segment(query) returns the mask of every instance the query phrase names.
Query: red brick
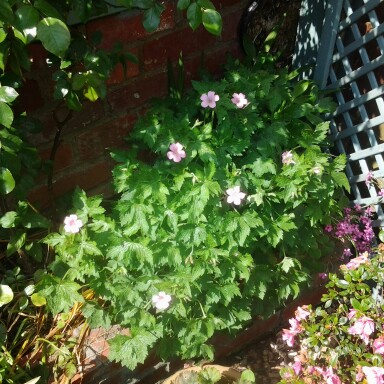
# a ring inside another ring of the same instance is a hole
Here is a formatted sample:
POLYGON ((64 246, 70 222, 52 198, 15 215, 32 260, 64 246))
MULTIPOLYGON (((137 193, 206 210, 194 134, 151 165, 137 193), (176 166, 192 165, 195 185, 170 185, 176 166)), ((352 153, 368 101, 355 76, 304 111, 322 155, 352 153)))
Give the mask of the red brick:
POLYGON ((32 43, 27 46, 27 48, 31 63, 31 70, 42 69, 46 69, 47 67, 47 63, 48 53, 44 48, 41 43, 32 43))
POLYGON ((183 56, 187 57, 193 54, 199 53, 208 48, 214 47, 220 40, 216 37, 210 34, 202 28, 195 31, 192 31, 189 27, 164 36, 154 39, 143 46, 143 57, 142 59, 146 72, 166 65, 168 59, 173 62, 177 61, 181 52, 183 52, 183 56))
POLYGON ((78 159, 81 161, 95 159, 101 155, 106 154, 108 149, 125 147, 124 144, 124 139, 128 134, 136 118, 134 115, 124 115, 120 117, 110 120, 100 125, 75 136, 75 144, 77 149, 78 159))
MULTIPOLYGON (((59 171, 68 167, 72 164, 73 158, 72 148, 70 144, 68 143, 60 143, 60 144, 56 152, 54 163, 54 167, 53 171, 54 173, 59 171)), ((44 160, 49 160, 49 158, 51 154, 51 148, 47 148, 47 149, 40 151, 40 157, 44 160)))
MULTIPOLYGON (((151 34, 145 30, 142 24, 143 16, 142 14, 135 11, 129 11, 91 21, 86 27, 87 35, 90 36, 95 32, 102 31, 103 37, 100 47, 106 49, 112 49, 116 42, 120 42, 124 44, 136 42, 138 40, 142 40, 151 34)), ((154 32, 157 32, 172 29, 174 26, 174 19, 175 5, 169 2, 161 17, 159 28, 154 32)))
POLYGON ((238 8, 245 9, 246 5, 250 4, 250 0, 212 0, 213 3, 220 12, 223 8, 236 6, 238 8))
POLYGON ((20 96, 18 98, 15 104, 17 111, 30 113, 39 109, 44 106, 44 101, 39 84, 35 79, 27 79, 24 83, 22 87, 18 91, 20 96))
MULTIPOLYGON (((107 161, 107 159, 103 159, 103 160, 93 165, 84 166, 83 168, 75 170, 70 173, 67 171, 63 174, 54 177, 53 190, 53 197, 56 198, 74 190, 76 186, 88 191, 107 181, 111 180, 111 176, 112 162, 107 161)), ((31 192, 28 197, 31 202, 39 204, 41 208, 46 208, 50 206, 52 196, 50 194, 46 185, 38 187, 31 192)))
MULTIPOLYGON (((118 84, 122 82, 128 78, 136 77, 139 73, 139 68, 138 64, 135 63, 127 60, 126 65, 126 69, 124 72, 124 68, 122 64, 120 63, 117 64, 110 76, 107 80, 107 84, 110 85, 118 84)), ((138 57, 138 50, 137 48, 134 48, 130 49, 130 53, 131 53, 137 57, 138 57)))
POLYGON ((167 73, 162 72, 145 78, 138 77, 127 83, 122 87, 120 87, 110 92, 108 98, 109 105, 113 111, 121 110, 129 108, 131 109, 144 106, 151 98, 167 96, 167 73))

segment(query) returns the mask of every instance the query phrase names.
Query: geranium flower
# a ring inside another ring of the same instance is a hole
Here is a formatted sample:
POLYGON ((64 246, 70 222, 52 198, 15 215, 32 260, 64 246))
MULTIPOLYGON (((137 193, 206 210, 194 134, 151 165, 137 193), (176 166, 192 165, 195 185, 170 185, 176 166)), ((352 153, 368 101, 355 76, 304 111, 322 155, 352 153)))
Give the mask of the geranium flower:
POLYGON ((70 215, 65 217, 64 222, 64 231, 70 233, 78 233, 83 225, 83 224, 82 220, 78 219, 77 215, 76 214, 72 214, 70 215))
POLYGON ((380 337, 375 340, 374 339, 373 346, 373 351, 375 354, 379 354, 384 355, 384 336, 380 336, 380 337))
POLYGON ((182 158, 186 158, 186 154, 184 150, 183 149, 183 145, 177 142, 178 143, 174 143, 169 146, 170 151, 166 153, 169 160, 173 160, 175 162, 180 162, 182 158))
POLYGON ((210 91, 206 94, 202 94, 200 98, 201 102, 201 106, 204 108, 210 107, 212 109, 216 107, 216 100, 217 102, 220 98, 218 94, 217 96, 214 91, 210 91))
POLYGON ((364 366, 363 365, 362 370, 366 377, 367 381, 368 384, 384 384, 383 376, 384 374, 384 368, 378 367, 374 367, 364 366))
POLYGON ((162 291, 161 291, 157 294, 153 295, 152 300, 152 302, 157 309, 162 310, 166 309, 169 307, 171 299, 171 296, 162 291))
POLYGON ((240 191, 240 187, 239 186, 235 186, 235 187, 227 189, 226 192, 228 196, 227 198, 227 202, 230 204, 232 203, 236 205, 240 205, 241 204, 241 200, 245 198, 246 194, 240 191))
POLYGON ((364 342, 367 346, 369 342, 369 336, 374 332, 375 326, 374 321, 370 318, 366 316, 363 316, 361 317, 355 321, 354 325, 348 329, 348 333, 352 335, 356 335, 360 337, 364 342))
POLYGON ((238 108, 242 108, 246 106, 248 102, 248 101, 243 93, 234 93, 231 100, 238 108))
POLYGON ((291 151, 287 151, 283 152, 281 157, 282 159, 282 163, 286 165, 293 164, 295 164, 295 161, 293 159, 293 155, 291 151))

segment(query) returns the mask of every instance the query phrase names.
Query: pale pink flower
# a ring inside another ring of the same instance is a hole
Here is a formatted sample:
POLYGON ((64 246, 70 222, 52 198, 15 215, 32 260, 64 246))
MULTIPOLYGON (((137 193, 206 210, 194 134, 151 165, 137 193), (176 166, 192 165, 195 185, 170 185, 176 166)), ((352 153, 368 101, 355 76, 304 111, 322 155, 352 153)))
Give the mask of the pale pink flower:
POLYGON ((180 162, 181 160, 182 159, 186 157, 186 154, 184 150, 183 149, 183 145, 177 142, 178 143, 174 143, 169 146, 170 151, 166 153, 169 160, 173 160, 175 162, 180 162))
POLYGON ((294 332, 299 333, 303 331, 303 328, 299 321, 295 318, 290 318, 289 320, 290 326, 291 324, 290 330, 294 332))
POLYGON ((356 382, 359 382, 363 380, 364 379, 364 375, 362 370, 360 365, 359 367, 358 365, 357 369, 356 378, 355 376, 356 382))
POLYGON ((78 219, 77 215, 76 214, 72 214, 64 218, 64 231, 70 233, 78 233, 83 225, 83 224, 82 220, 78 219))
POLYGON ((212 109, 216 107, 216 101, 218 101, 220 99, 218 94, 217 96, 214 91, 210 91, 206 94, 202 94, 200 98, 201 102, 201 106, 204 108, 210 107, 212 109))
POLYGON ((384 355, 384 336, 381 336, 374 340, 373 345, 373 351, 375 354, 379 354, 384 355))
POLYGON ((361 317, 355 321, 354 325, 348 329, 348 333, 352 335, 356 335, 361 337, 360 338, 364 341, 367 346, 369 342, 369 336, 374 332, 375 326, 374 321, 370 318, 366 316, 361 317))
POLYGON ((242 108, 246 106, 248 102, 248 101, 243 93, 234 93, 231 100, 233 104, 235 104, 238 108, 242 108))
POLYGON ((342 384, 341 380, 340 379, 337 374, 333 373, 333 369, 334 368, 330 367, 323 373, 323 378, 325 379, 326 383, 327 384, 342 384))
POLYGON ((296 360, 293 364, 292 366, 293 370, 297 376, 298 375, 299 375, 302 370, 302 365, 300 361, 298 360, 296 360))
POLYGON ((241 200, 245 198, 246 194, 240 191, 240 187, 239 186, 235 186, 235 187, 227 189, 226 192, 228 196, 227 198, 227 202, 230 204, 232 203, 236 205, 240 205, 241 204, 241 200))
POLYGON ((153 295, 152 300, 152 302, 157 309, 162 310, 166 309, 169 307, 171 299, 171 296, 162 291, 161 291, 157 294, 153 295))
POLYGON ((295 337, 297 334, 298 333, 289 329, 283 329, 282 339, 286 341, 286 343, 289 347, 293 347, 295 341, 295 337))
POLYGON ((347 316, 349 320, 350 320, 356 316, 357 310, 355 309, 350 309, 348 314, 347 316))
POLYGON ((380 197, 384 197, 384 189, 380 189, 380 192, 379 190, 378 194, 380 197))
POLYGON ((364 252, 364 253, 357 257, 352 259, 346 264, 346 268, 350 270, 354 270, 358 268, 360 265, 369 263, 368 253, 366 252, 364 252))
POLYGON ((287 151, 283 152, 281 157, 282 159, 282 163, 286 165, 293 164, 295 164, 295 161, 293 159, 293 155, 291 151, 287 151))
POLYGON ((332 225, 326 225, 324 228, 325 231, 329 233, 333 231, 333 229, 332 225))
POLYGON ((367 384, 384 384, 383 376, 384 374, 384 368, 378 367, 373 367, 363 366, 362 369, 365 375, 367 380, 367 384))
POLYGON ((304 320, 310 315, 310 311, 308 310, 308 306, 304 305, 306 306, 299 307, 301 306, 297 307, 297 308, 295 312, 295 317, 297 321, 304 320))

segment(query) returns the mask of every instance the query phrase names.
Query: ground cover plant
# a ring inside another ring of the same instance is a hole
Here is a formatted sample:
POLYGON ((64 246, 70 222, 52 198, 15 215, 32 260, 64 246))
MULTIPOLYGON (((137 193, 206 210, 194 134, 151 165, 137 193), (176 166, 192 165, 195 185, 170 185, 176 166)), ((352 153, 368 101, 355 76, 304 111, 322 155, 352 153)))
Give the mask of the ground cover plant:
POLYGON ((37 284, 37 292, 46 299, 48 309, 55 314, 68 311, 76 300, 82 303, 82 312, 91 327, 108 327, 115 323, 129 329, 129 335, 117 335, 110 342, 110 358, 132 369, 152 352, 165 359, 177 356, 184 358, 214 358, 210 339, 218 331, 236 333, 255 315, 268 316, 286 300, 297 295, 320 267, 322 256, 331 250, 332 242, 323 228, 340 213, 343 205, 343 188, 349 188, 344 172, 345 156, 331 156, 326 150, 328 125, 321 117, 332 106, 328 99, 320 97, 316 86, 308 80, 297 81, 298 71, 276 68, 272 57, 266 53, 250 65, 232 62, 222 80, 205 79, 194 83, 191 91, 183 94, 174 89, 170 98, 158 101, 137 124, 129 139, 130 151, 116 151, 111 154, 117 163, 113 173, 117 201, 107 207, 100 196, 88 197, 84 191, 76 190, 72 206, 59 232, 51 233, 43 241, 55 251, 55 260, 50 266, 51 274, 43 274, 37 284), (82 290, 92 291, 93 298, 83 299, 82 290))

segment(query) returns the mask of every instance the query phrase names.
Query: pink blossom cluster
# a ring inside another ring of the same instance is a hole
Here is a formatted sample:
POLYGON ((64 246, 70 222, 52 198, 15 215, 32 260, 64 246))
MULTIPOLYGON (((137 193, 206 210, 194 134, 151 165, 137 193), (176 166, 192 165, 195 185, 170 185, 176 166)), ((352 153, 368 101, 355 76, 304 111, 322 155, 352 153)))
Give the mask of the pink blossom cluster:
MULTIPOLYGON (((334 226, 328 225, 325 227, 325 231, 333 234, 338 238, 345 242, 346 241, 352 243, 358 253, 368 252, 371 248, 372 242, 375 236, 372 226, 372 209, 368 207, 364 209, 357 205, 352 208, 344 208, 344 219, 340 221, 334 226)), ((347 257, 352 256, 352 251, 347 247, 344 251, 343 255, 347 257)))
MULTIPOLYGON (((374 338, 375 332, 375 323, 373 319, 365 315, 360 313, 355 309, 350 309, 347 317, 351 323, 347 331, 350 335, 355 336, 361 339, 367 347, 372 349, 373 354, 384 356, 384 335, 380 335, 374 338)), ((283 376, 284 379, 294 379, 294 376, 299 377, 305 377, 312 376, 316 381, 316 376, 319 382, 329 384, 342 384, 342 381, 332 366, 325 367, 305 364, 307 360, 306 353, 302 351, 296 356, 295 356, 291 371, 286 371, 283 376)), ((290 329, 283 329, 282 339, 285 340, 288 346, 291 347, 295 344, 295 336, 301 333, 305 330, 305 325, 301 322, 311 315, 312 312, 308 306, 297 307, 294 318, 289 319, 290 329)), ((365 378, 367 384, 384 384, 384 368, 375 366, 358 366, 355 377, 357 382, 363 381, 365 378)))
POLYGON ((305 319, 310 315, 310 311, 308 310, 308 306, 301 306, 303 307, 298 307, 295 312, 295 317, 290 319, 289 320, 290 325, 291 325, 289 329, 283 329, 282 339, 286 341, 287 345, 291 347, 294 345, 296 335, 297 335, 302 332, 304 328, 301 325, 300 321, 305 319))

